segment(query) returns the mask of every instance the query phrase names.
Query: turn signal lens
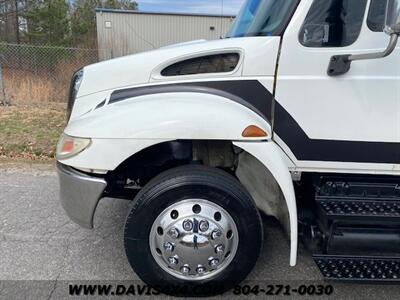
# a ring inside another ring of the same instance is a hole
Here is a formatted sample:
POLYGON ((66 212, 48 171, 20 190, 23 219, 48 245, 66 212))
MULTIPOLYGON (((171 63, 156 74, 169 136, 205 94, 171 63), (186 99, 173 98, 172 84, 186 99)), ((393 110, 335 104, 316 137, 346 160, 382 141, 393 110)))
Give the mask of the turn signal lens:
POLYGON ((254 125, 250 125, 252 126, 249 126, 243 131, 242 136, 244 137, 253 138, 264 137, 268 137, 268 134, 262 129, 254 125))
POLYGON ((58 160, 62 160, 70 158, 80 153, 89 147, 91 143, 91 139, 83 138, 78 138, 69 136, 65 134, 64 133, 61 137, 59 142, 57 146, 57 152, 56 156, 58 160))

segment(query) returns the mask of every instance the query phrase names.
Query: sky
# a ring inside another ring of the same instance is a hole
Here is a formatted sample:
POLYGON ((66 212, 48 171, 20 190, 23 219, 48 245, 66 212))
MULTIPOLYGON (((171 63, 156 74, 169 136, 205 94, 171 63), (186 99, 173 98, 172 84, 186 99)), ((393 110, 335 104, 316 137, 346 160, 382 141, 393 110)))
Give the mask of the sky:
POLYGON ((240 7, 244 0, 136 0, 139 4, 139 10, 143 11, 160 12, 200 13, 211 14, 215 14, 219 15, 221 12, 225 15, 236 15, 240 8, 240 7))

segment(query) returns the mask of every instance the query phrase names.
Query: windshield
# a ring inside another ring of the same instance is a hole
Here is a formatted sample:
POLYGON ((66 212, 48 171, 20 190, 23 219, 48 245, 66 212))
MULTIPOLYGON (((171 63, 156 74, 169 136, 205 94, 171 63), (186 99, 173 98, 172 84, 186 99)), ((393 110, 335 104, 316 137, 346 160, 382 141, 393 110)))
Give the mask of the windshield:
POLYGON ((227 37, 260 36, 271 36, 282 35, 287 23, 291 17, 294 10, 300 0, 247 0, 244 4, 228 34, 227 37))

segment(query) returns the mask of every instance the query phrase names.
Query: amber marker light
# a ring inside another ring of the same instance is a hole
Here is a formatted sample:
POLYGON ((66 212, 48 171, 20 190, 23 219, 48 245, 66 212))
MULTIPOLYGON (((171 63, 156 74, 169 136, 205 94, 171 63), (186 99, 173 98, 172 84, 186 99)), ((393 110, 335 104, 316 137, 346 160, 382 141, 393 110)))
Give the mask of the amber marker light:
POLYGON ((56 156, 58 160, 61 160, 73 157, 80 153, 86 149, 91 145, 91 139, 85 138, 80 138, 69 136, 65 134, 62 134, 62 135, 59 142, 57 146, 57 151, 56 156))
POLYGON ((249 126, 243 131, 242 136, 244 137, 251 138, 268 137, 268 134, 262 129, 254 125, 250 125, 252 126, 249 126))
POLYGON ((61 152, 65 153, 69 153, 73 152, 74 146, 74 142, 71 140, 66 140, 62 145, 62 147, 61 152))

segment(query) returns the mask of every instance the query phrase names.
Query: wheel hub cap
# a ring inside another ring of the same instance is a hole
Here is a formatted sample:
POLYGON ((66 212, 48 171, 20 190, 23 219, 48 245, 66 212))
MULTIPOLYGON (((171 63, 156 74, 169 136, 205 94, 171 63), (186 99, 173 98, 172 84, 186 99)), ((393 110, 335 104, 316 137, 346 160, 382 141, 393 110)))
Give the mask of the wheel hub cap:
POLYGON ((239 237, 236 225, 234 221, 227 211, 215 203, 206 200, 196 199, 192 199, 179 202, 172 205, 163 211, 154 222, 151 230, 149 239, 151 252, 158 265, 164 270, 175 277, 185 280, 201 280, 208 279, 215 276, 222 271, 232 262, 237 250, 239 237))

